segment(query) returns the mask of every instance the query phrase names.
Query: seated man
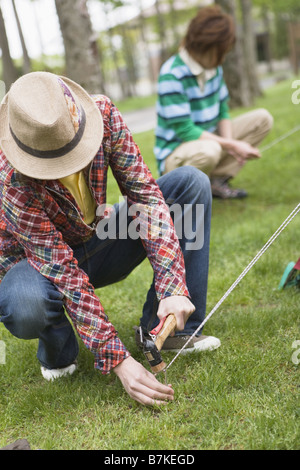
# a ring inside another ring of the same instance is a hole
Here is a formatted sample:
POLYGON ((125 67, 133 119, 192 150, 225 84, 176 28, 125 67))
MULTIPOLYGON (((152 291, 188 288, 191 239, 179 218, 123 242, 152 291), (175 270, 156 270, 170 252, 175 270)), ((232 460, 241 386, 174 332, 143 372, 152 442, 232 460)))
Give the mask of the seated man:
MULTIPOLYGON (((194 333, 205 317, 210 228, 211 200, 209 181, 205 174, 192 167, 175 170, 155 182, 119 112, 107 97, 100 95, 92 97, 73 81, 47 72, 34 72, 24 76, 15 82, 1 104, 0 113, 0 171, 1 203, 0 238, 0 320, 13 335, 22 339, 39 338, 37 355, 43 375, 48 381, 75 372, 78 344, 70 320, 86 346, 94 355, 96 368, 104 374, 114 371, 132 398, 145 405, 165 403, 175 395, 172 387, 161 383, 130 355, 104 311, 94 289, 122 280, 147 256, 154 270, 153 284, 148 293, 140 325, 146 332, 171 313, 175 315, 177 324, 176 347, 194 333), (109 165, 126 200, 106 211, 107 173, 109 165), (116 220, 116 231, 103 231, 103 221, 109 223, 113 216, 116 220), (174 203, 174 209, 174 224, 169 212, 174 203), (187 220, 192 226, 184 231, 187 220), (131 228, 137 220, 136 231, 131 228), (124 205, 133 211, 124 211, 124 205), (175 233, 175 225, 181 238, 175 233)), ((191 350, 213 349, 221 344, 217 338, 200 335, 193 338, 191 350)))
POLYGON ((222 64, 227 53, 235 43, 234 23, 231 17, 223 13, 218 6, 200 9, 198 14, 191 22, 178 54, 172 57, 162 66, 158 82, 158 102, 157 109, 158 119, 154 152, 157 158, 160 174, 164 174, 180 166, 192 165, 206 173, 210 177, 213 196, 223 198, 242 198, 248 194, 243 190, 232 189, 228 183, 231 178, 235 177, 249 159, 255 159, 261 157, 257 147, 270 130, 274 121, 271 116, 264 108, 248 112, 230 121, 228 107, 228 91, 223 78, 222 64))

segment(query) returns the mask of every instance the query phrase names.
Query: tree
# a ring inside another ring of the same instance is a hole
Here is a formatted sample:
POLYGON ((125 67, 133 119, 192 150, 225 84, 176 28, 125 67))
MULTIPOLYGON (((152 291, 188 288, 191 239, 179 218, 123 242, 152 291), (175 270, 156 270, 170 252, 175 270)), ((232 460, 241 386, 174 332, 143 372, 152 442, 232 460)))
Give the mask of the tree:
POLYGON ((18 72, 11 57, 9 47, 5 26, 5 23, 0 5, 0 46, 2 53, 2 74, 3 80, 5 84, 6 90, 8 91, 11 85, 18 77, 18 72))
POLYGON ((176 9, 175 0, 168 0, 169 9, 170 9, 169 17, 171 25, 171 30, 173 34, 173 44, 174 44, 177 49, 179 44, 181 40, 181 36, 178 27, 178 13, 176 9))
POLYGON ((261 95, 261 90, 257 76, 256 69, 257 62, 256 51, 256 42, 252 16, 252 0, 240 0, 241 9, 242 13, 243 35, 243 47, 245 59, 246 75, 248 80, 248 84, 250 92, 250 96, 251 102, 257 96, 261 95))
POLYGON ((122 97, 127 97, 131 95, 130 86, 127 79, 125 79, 124 75, 121 68, 119 59, 119 55, 114 43, 114 28, 110 26, 109 18, 109 14, 112 8, 117 8, 121 3, 117 0, 101 0, 102 5, 107 27, 106 33, 107 33, 108 44, 109 44, 110 57, 113 63, 115 75, 117 77, 118 83, 121 89, 122 97))
POLYGON ((130 36, 126 27, 124 23, 120 23, 119 28, 118 28, 121 33, 122 39, 123 51, 123 55, 125 59, 126 65, 126 72, 128 79, 128 86, 129 92, 128 96, 131 96, 135 94, 135 87, 137 80, 137 73, 135 63, 134 52, 133 54, 134 49, 134 45, 131 40, 130 36))
POLYGON ((141 36, 141 41, 143 49, 144 49, 148 64, 148 71, 150 80, 152 84, 156 84, 156 77, 153 68, 151 56, 149 46, 146 35, 147 28, 147 24, 144 16, 142 0, 138 0, 139 12, 139 28, 141 36))
POLYGON ((11 0, 12 5, 14 13, 17 26, 18 32, 20 39, 23 55, 23 65, 22 69, 24 74, 29 73, 31 70, 31 63, 29 55, 27 49, 20 21, 15 2, 15 0, 11 0))
POLYGON ((299 22, 300 18, 300 7, 299 0, 252 0, 254 5, 260 9, 263 19, 266 31, 268 31, 270 40, 267 46, 266 51, 269 57, 269 68, 271 68, 271 59, 275 58, 279 59, 285 57, 289 54, 292 56, 292 51, 295 46, 296 39, 292 45, 291 41, 291 37, 288 37, 290 32, 289 29, 294 22, 299 22))
POLYGON ((156 0, 155 3, 155 7, 157 15, 156 14, 158 32, 159 36, 160 46, 160 63, 162 64, 168 57, 167 43, 166 30, 166 26, 164 16, 162 12, 162 9, 161 0, 156 0))
POLYGON ((228 53, 223 67, 225 79, 229 90, 230 98, 230 107, 245 106, 249 106, 251 101, 249 91, 247 86, 247 82, 243 53, 243 45, 241 29, 237 20, 236 8, 237 10, 236 0, 216 0, 216 3, 220 5, 226 13, 231 15, 234 19, 236 30, 236 42, 232 50, 228 53))
POLYGON ((242 106, 248 106, 252 105, 255 97, 260 94, 260 90, 257 79, 256 72, 256 56, 254 51, 255 47, 255 43, 251 12, 251 0, 240 0, 240 4, 242 8, 242 26, 238 20, 238 5, 236 0, 216 0, 216 3, 220 5, 226 13, 230 14, 234 19, 236 30, 236 42, 234 47, 227 56, 224 65, 224 74, 230 95, 230 103, 231 107, 242 106))
POLYGON ((291 17, 295 17, 293 18, 299 17, 300 13, 300 7, 299 0, 275 0, 277 1, 271 0, 253 0, 253 4, 257 6, 264 7, 265 7, 269 10, 274 12, 276 14, 280 14, 284 13, 289 15, 291 17))
POLYGON ((87 0, 55 0, 56 7, 65 49, 66 72, 67 76, 75 81, 85 88, 90 93, 100 93, 104 92, 103 82, 101 75, 98 50, 96 37, 93 31, 87 5, 87 0))

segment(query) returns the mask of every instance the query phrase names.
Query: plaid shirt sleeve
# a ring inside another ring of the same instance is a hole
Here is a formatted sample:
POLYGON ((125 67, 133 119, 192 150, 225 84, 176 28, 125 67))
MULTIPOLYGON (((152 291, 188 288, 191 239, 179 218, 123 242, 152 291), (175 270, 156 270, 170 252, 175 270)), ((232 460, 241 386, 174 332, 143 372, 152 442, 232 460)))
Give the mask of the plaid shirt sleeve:
POLYGON ((157 184, 145 163, 138 147, 132 138, 131 134, 116 107, 112 105, 109 125, 111 138, 109 152, 110 165, 123 195, 126 196, 129 207, 135 205, 131 216, 136 216, 136 222, 139 226, 139 233, 148 257, 154 271, 156 292, 158 300, 171 295, 189 295, 186 285, 184 260, 168 207, 157 184))
POLYGON ((11 187, 5 188, 2 201, 2 221, 6 223, 6 231, 13 235, 13 239, 23 248, 23 254, 31 265, 54 284, 63 295, 65 308, 79 335, 87 347, 95 355, 95 367, 101 370, 103 374, 109 373, 112 368, 128 357, 129 353, 118 337, 116 331, 105 314, 101 304, 85 272, 80 269, 71 249, 64 241, 61 235, 49 218, 44 206, 51 203, 47 198, 47 194, 41 194, 41 186, 35 189, 34 183, 28 187, 11 187))

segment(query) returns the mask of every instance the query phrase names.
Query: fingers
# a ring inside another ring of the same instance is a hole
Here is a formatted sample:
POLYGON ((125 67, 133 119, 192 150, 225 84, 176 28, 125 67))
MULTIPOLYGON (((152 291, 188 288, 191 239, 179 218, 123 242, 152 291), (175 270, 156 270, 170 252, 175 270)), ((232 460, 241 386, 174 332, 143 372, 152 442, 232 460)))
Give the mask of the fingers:
POLYGON ((160 301, 158 310, 157 315, 160 319, 163 318, 172 312, 175 315, 177 324, 177 330, 183 330, 186 322, 190 315, 195 311, 195 307, 187 297, 183 296, 174 296, 166 297, 160 301))
POLYGON ((260 158, 261 156, 259 149, 244 141, 233 141, 233 144, 231 149, 227 152, 231 155, 240 163, 244 162, 247 160, 251 159, 260 158))
POLYGON ((139 363, 130 356, 113 369, 121 381, 126 391, 130 396, 132 398, 142 404, 149 406, 166 404, 174 399, 174 391, 171 385, 166 385, 159 382, 153 374, 148 371, 139 363))
POLYGON ((158 381, 153 374, 149 373, 147 371, 144 377, 140 378, 140 380, 133 384, 131 389, 132 397, 141 403, 148 406, 157 405, 165 405, 170 401, 174 401, 174 392, 171 385, 165 385, 158 381))
POLYGON ((174 400, 174 397, 172 395, 154 391, 150 388, 141 386, 139 390, 136 390, 132 397, 133 398, 137 401, 144 405, 148 406, 159 405, 165 405, 169 402, 174 400))
POLYGON ((252 155, 250 155, 254 158, 261 158, 261 154, 259 150, 257 149, 253 149, 252 155))
POLYGON ((260 152, 257 148, 250 146, 250 148, 248 154, 246 155, 246 159, 251 159, 260 158, 261 156, 260 152))

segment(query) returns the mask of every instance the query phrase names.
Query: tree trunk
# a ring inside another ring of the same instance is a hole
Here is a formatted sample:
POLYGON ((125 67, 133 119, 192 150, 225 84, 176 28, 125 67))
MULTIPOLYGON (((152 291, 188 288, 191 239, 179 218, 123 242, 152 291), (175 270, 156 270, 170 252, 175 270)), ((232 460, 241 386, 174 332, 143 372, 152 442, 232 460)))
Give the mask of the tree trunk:
POLYGON ((0 47, 2 51, 2 77, 6 87, 6 91, 8 91, 11 85, 18 77, 18 72, 10 55, 9 46, 7 38, 4 20, 1 8, 0 6, 0 47))
POLYGON ((230 107, 249 106, 251 103, 251 99, 244 60, 243 50, 242 33, 237 21, 236 8, 237 10, 236 0, 216 0, 216 3, 220 5, 226 13, 231 15, 234 19, 236 27, 236 42, 234 48, 228 53, 223 67, 225 80, 230 94, 230 107))
POLYGON ((16 7, 15 0, 11 0, 14 13, 16 21, 18 32, 20 39, 23 55, 23 65, 22 69, 24 74, 30 73, 31 69, 31 63, 26 45, 22 29, 20 22, 18 13, 16 7))
POLYGON ((33 3, 34 19, 36 28, 39 39, 39 44, 41 49, 41 53, 42 63, 43 65, 44 54, 45 56, 44 49, 45 49, 42 35, 41 30, 41 28, 38 16, 36 7, 37 3, 36 1, 33 1, 33 3))
POLYGON ((133 52, 134 46, 131 41, 130 36, 126 27, 122 22, 119 26, 120 35, 122 36, 123 54, 126 64, 126 74, 128 78, 128 82, 130 93, 129 97, 136 94, 135 88, 137 81, 137 74, 136 69, 133 52))
POLYGON ((172 45, 172 49, 176 50, 177 51, 178 50, 178 46, 181 40, 181 36, 178 29, 178 18, 174 0, 168 0, 169 10, 170 8, 169 16, 171 23, 171 29, 173 36, 172 45))
POLYGON ((252 0, 240 0, 242 14, 243 32, 243 42, 245 61, 245 65, 247 73, 251 100, 253 101, 255 97, 259 96, 262 94, 257 76, 256 70, 257 64, 257 59, 255 38, 255 34, 253 25, 252 14, 252 0))
POLYGON ((267 6, 263 5, 261 8, 264 27, 264 28, 268 35, 266 45, 266 49, 265 51, 266 55, 266 59, 268 66, 268 72, 271 73, 274 71, 273 68, 272 58, 271 37, 271 28, 269 14, 269 10, 267 6))
POLYGON ((55 0, 56 7, 65 49, 66 73, 68 77, 78 83, 90 93, 104 93, 100 68, 96 37, 92 30, 92 26, 87 6, 87 0, 55 0))
POLYGON ((114 44, 114 32, 112 27, 110 27, 109 20, 109 3, 103 1, 103 8, 105 16, 107 27, 106 31, 108 40, 110 53, 114 66, 115 75, 113 76, 113 82, 116 76, 121 92, 122 98, 126 98, 126 97, 130 96, 130 91, 128 81, 124 79, 121 68, 119 62, 119 57, 118 52, 114 44))
POLYGON ((156 80, 157 78, 154 72, 153 67, 151 55, 146 33, 147 31, 147 23, 146 23, 143 11, 142 2, 141 0, 138 0, 139 8, 139 24, 140 22, 139 28, 141 36, 141 41, 143 45, 143 49, 144 49, 148 64, 148 68, 149 78, 154 92, 154 84, 156 87, 156 80))
POLYGON ((164 17, 162 13, 161 12, 161 7, 160 0, 156 0, 155 3, 155 7, 157 15, 157 24, 159 37, 160 45, 160 64, 161 66, 168 57, 167 45, 166 32, 166 27, 164 17))

